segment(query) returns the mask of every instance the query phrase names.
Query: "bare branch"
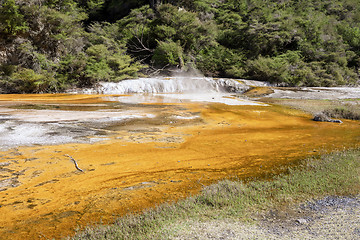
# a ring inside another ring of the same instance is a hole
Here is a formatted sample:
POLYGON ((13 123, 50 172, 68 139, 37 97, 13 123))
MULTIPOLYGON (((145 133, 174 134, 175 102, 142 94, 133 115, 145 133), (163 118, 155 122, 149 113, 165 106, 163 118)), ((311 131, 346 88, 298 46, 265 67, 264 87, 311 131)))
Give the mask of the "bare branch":
POLYGON ((158 74, 160 72, 167 68, 170 64, 165 65, 163 68, 161 68, 157 69, 151 66, 149 67, 154 71, 148 75, 150 76, 153 76, 158 74))
POLYGON ((67 154, 64 155, 68 157, 69 157, 73 162, 75 166, 76 169, 82 172, 83 172, 85 171, 80 168, 79 167, 75 159, 69 155, 67 154))
POLYGON ((139 33, 139 28, 132 29, 131 32, 134 38, 136 39, 137 43, 133 42, 135 41, 130 40, 131 44, 130 47, 132 48, 131 51, 136 52, 141 52, 145 51, 153 53, 154 51, 154 50, 149 48, 146 46, 145 45, 143 41, 144 41, 144 33, 145 25, 143 25, 141 31, 141 33, 139 33))

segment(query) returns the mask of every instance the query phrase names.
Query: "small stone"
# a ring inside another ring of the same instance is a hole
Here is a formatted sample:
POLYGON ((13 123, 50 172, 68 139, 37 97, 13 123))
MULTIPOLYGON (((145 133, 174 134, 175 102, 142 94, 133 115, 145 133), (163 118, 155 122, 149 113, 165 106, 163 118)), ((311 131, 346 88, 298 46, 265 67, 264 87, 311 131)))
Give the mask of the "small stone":
POLYGON ((333 119, 332 121, 331 119, 331 122, 338 123, 344 123, 342 121, 337 119, 333 119))
POLYGON ((305 219, 300 218, 302 219, 298 219, 295 221, 299 224, 303 224, 307 223, 307 220, 305 219))

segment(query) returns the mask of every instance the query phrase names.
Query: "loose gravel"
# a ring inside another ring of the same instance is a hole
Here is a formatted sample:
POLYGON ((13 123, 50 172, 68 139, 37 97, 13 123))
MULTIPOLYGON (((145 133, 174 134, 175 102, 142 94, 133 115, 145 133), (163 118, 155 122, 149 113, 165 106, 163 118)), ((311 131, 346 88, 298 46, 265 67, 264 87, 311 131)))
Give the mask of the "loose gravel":
POLYGON ((254 217, 254 223, 248 223, 232 220, 192 221, 183 222, 175 226, 170 226, 178 232, 170 239, 270 239, 302 239, 338 239, 351 240, 360 239, 360 196, 354 197, 345 197, 329 196, 322 199, 308 202, 282 211, 276 210, 272 210, 264 215, 254 217))

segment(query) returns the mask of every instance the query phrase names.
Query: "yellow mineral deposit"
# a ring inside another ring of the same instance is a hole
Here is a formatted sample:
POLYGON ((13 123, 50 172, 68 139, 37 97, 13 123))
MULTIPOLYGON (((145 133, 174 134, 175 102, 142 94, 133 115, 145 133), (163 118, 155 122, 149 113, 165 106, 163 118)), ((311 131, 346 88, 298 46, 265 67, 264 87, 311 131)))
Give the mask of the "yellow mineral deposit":
MULTIPOLYGON (((128 212, 138 212, 163 202, 177 200, 198 192, 202 186, 224 178, 260 176, 278 171, 279 167, 310 155, 347 148, 358 147, 360 134, 359 122, 346 120, 341 124, 312 122, 311 116, 298 111, 276 106, 230 106, 221 104, 184 103, 180 106, 192 112, 199 112, 199 119, 176 125, 168 124, 160 119, 151 119, 132 124, 141 124, 142 129, 150 129, 156 124, 156 131, 131 131, 125 126, 114 127, 107 130, 112 132, 106 140, 88 144, 72 143, 60 145, 21 147, 0 152, 1 171, 0 182, 0 232, 0 239, 37 239, 42 237, 58 239, 73 234, 75 228, 99 222, 107 223, 128 212), (82 171, 76 168, 75 163, 82 171)), ((85 95, 64 95, 0 95, 0 103, 29 102, 88 104, 104 104, 103 96, 85 95)), ((175 114, 180 104, 173 105, 169 104, 165 111, 175 114)))

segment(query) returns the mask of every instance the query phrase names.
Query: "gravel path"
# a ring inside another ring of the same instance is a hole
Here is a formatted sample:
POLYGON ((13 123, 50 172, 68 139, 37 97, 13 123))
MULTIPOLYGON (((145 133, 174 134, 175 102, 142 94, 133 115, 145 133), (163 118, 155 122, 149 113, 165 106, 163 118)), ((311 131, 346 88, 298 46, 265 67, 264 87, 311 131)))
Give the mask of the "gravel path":
POLYGON ((309 202, 285 211, 271 211, 264 216, 257 217, 256 224, 249 224, 232 220, 216 220, 204 222, 189 221, 176 226, 177 234, 171 239, 269 239, 339 239, 360 239, 360 195, 354 198, 344 197, 327 197, 320 200, 309 202))

